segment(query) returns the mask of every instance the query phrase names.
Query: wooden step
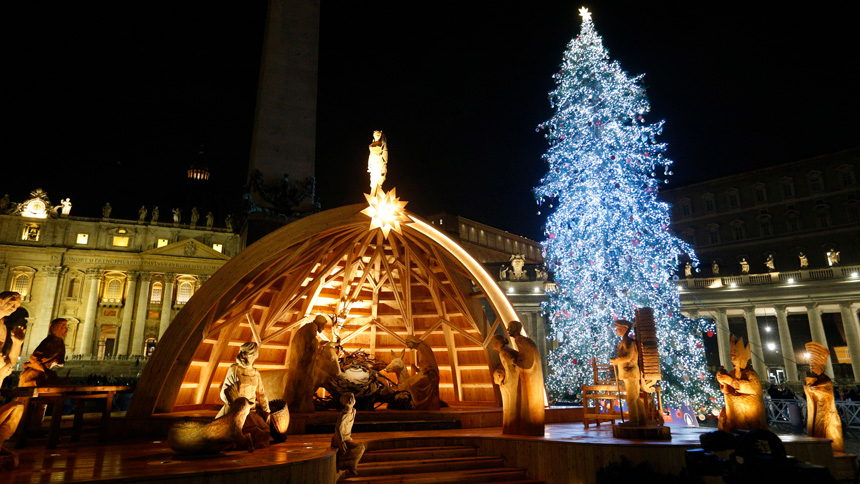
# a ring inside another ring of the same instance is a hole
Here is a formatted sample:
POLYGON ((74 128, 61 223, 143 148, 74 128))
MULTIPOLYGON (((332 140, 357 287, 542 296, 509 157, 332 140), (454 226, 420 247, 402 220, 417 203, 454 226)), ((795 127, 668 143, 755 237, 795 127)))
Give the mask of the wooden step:
POLYGON ((477 456, 477 448, 470 446, 440 446, 438 447, 416 447, 393 449, 383 449, 366 452, 362 458, 361 463, 394 461, 420 459, 448 458, 477 456))
POLYGON ((441 471, 451 471, 481 469, 496 469, 504 467, 504 460, 499 457, 479 457, 471 456, 452 458, 408 460, 381 462, 361 463, 358 467, 358 472, 361 477, 401 474, 435 473, 441 471))
POLYGON ((501 482, 510 481, 525 480, 525 469, 519 468, 498 468, 494 469, 474 469, 414 474, 400 474, 380 476, 357 476, 339 480, 340 483, 363 484, 432 484, 436 483, 455 484, 468 484, 492 482, 497 484, 501 482))

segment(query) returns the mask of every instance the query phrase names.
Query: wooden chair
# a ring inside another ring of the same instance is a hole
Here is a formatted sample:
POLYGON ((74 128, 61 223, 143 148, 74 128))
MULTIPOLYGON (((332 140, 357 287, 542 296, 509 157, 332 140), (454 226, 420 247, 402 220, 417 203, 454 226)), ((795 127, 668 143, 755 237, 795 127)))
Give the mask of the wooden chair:
POLYGON ((581 386, 584 411, 583 420, 584 427, 588 428, 590 423, 595 423, 598 427, 601 421, 609 421, 613 423, 617 420, 624 421, 624 411, 615 411, 615 405, 617 401, 619 408, 626 399, 623 381, 618 379, 614 365, 600 365, 592 358, 592 364, 594 379, 594 385, 585 385, 581 386), (602 410, 600 405, 602 400, 605 405, 602 410))

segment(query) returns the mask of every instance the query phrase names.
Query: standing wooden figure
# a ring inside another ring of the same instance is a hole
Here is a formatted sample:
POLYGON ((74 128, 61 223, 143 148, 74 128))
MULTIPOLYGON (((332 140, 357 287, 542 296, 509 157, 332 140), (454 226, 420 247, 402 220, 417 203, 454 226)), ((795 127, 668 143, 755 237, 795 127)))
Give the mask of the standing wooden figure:
POLYGON ((717 372, 716 377, 724 394, 726 404, 719 417, 718 429, 728 432, 733 432, 737 430, 767 429, 762 387, 758 375, 749 365, 751 353, 749 346, 745 345, 742 338, 736 338, 732 334, 731 339, 731 360, 734 368, 729 373, 723 367, 717 372))
POLYGON ((646 424, 646 415, 644 403, 640 395, 641 390, 639 364, 639 355, 636 343, 629 335, 632 325, 631 321, 617 320, 614 324, 618 335, 622 337, 618 350, 618 357, 610 359, 610 363, 618 368, 618 378, 624 381, 629 414, 631 425, 641 426, 646 424))
POLYGON ((820 437, 831 439, 833 452, 844 452, 844 444, 841 421, 835 405, 832 381, 824 372, 827 359, 830 355, 829 349, 817 342, 809 342, 805 346, 810 355, 809 360, 810 370, 805 379, 804 387, 807 399, 807 436, 820 437))
POLYGON ((284 394, 284 399, 288 406, 291 413, 296 412, 303 413, 314 412, 314 406, 313 395, 316 390, 315 370, 319 347, 319 340, 318 333, 322 332, 328 322, 327 317, 318 314, 313 321, 299 328, 291 338, 289 352, 289 366, 284 394))
POLYGON ((546 396, 540 355, 534 341, 522 334, 522 324, 518 321, 511 321, 508 325, 508 333, 515 343, 518 351, 516 365, 519 369, 520 378, 519 379, 521 402, 519 409, 520 413, 520 428, 519 435, 527 435, 540 436, 544 435, 545 419, 545 408, 546 396))
POLYGON ((520 419, 519 408, 521 404, 520 371, 516 364, 519 353, 508 346, 509 340, 500 334, 492 337, 490 346, 498 352, 503 368, 497 369, 493 375, 495 383, 499 386, 502 399, 503 413, 503 419, 502 434, 518 435, 520 431, 520 419))
POLYGON ((408 389, 412 395, 413 409, 420 410, 438 410, 442 407, 439 395, 439 368, 431 348, 426 342, 410 334, 406 339, 406 346, 418 352, 417 362, 419 367, 419 373, 410 377, 407 383, 408 389))

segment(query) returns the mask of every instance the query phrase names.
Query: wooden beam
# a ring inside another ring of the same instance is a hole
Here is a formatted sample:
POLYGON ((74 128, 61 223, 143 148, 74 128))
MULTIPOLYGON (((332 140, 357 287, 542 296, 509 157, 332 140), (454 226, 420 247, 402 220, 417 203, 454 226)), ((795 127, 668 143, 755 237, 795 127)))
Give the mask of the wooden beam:
MULTIPOLYGON (((462 377, 460 371, 458 360, 457 350, 454 338, 449 327, 447 326, 443 326, 446 345, 448 352, 449 366, 450 364, 455 400, 457 402, 462 401, 463 395, 461 384, 462 377)), ((441 324, 441 319, 439 324, 441 324)))

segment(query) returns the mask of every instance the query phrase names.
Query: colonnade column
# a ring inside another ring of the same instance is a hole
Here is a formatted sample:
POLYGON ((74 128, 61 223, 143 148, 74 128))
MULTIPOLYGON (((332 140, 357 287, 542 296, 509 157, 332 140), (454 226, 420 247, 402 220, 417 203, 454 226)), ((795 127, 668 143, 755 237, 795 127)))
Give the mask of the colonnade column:
POLYGON ((170 322, 170 318, 172 309, 172 305, 175 274, 173 273, 167 273, 165 276, 165 280, 164 289, 162 295, 162 308, 159 327, 159 342, 166 329, 170 322))
MULTIPOLYGON (((830 349, 827 342, 821 318, 821 314, 817 304, 806 305, 811 334, 813 341, 817 342, 830 349)), ((832 365, 832 358, 828 358, 826 362, 825 374, 832 379, 835 378, 832 365)))
POLYGON ((730 333, 726 311, 725 309, 717 309, 714 311, 716 314, 716 328, 720 365, 730 371, 733 367, 731 360, 730 337, 730 333))
POLYGON ((96 315, 98 307, 98 296, 102 270, 99 268, 89 268, 86 272, 86 280, 88 284, 87 297, 87 302, 85 315, 83 329, 78 331, 78 339, 75 346, 76 350, 75 352, 85 356, 92 354, 92 347, 96 315))
POLYGON ((850 302, 843 302, 839 304, 842 321, 848 346, 849 354, 851 359, 854 381, 860 383, 860 326, 858 326, 858 321, 857 316, 850 302))
POLYGON ((148 315, 150 282, 152 274, 149 272, 141 272, 139 277, 140 279, 140 286, 138 290, 137 301, 137 306, 134 319, 134 323, 132 344, 128 354, 135 355, 144 355, 144 341, 146 321, 148 315))
POLYGON ((764 361, 764 354, 757 322, 755 311, 755 307, 744 307, 744 316, 746 323, 747 335, 752 357, 752 364, 753 368, 758 375, 761 381, 768 381, 767 367, 764 361))
POLYGON ((137 295, 135 292, 138 272, 134 271, 128 271, 127 277, 128 283, 125 297, 121 323, 119 330, 117 351, 116 349, 116 355, 128 355, 128 350, 129 337, 131 331, 132 317, 134 309, 134 305, 137 295))
POLYGON ((780 344, 787 380, 791 382, 798 381, 798 376, 797 363, 795 360, 795 354, 789 328, 787 322, 786 307, 781 305, 779 306, 774 306, 774 309, 777 321, 780 344))
POLYGON ((22 349, 21 355, 29 355, 42 340, 47 336, 56 296, 58 277, 61 271, 62 266, 43 266, 35 275, 31 291, 31 303, 35 310, 32 319, 33 323, 28 330, 30 334, 27 340, 27 347, 22 349))

